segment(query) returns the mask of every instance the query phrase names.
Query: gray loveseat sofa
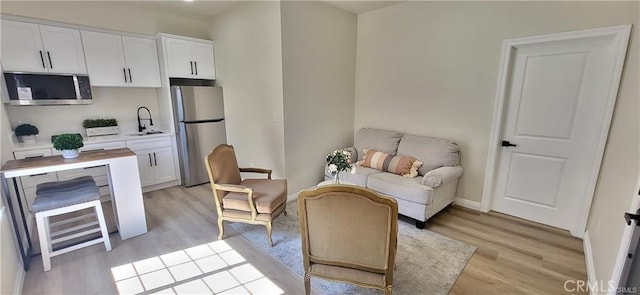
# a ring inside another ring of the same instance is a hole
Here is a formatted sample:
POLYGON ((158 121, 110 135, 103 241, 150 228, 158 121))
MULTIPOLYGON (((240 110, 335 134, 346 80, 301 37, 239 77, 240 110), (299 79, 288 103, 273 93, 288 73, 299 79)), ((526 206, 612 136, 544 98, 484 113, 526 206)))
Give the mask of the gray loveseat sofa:
MULTIPOLYGON (((397 200, 400 214, 416 220, 416 227, 423 229, 427 220, 454 201, 458 180, 464 171, 459 164, 460 158, 458 145, 450 140, 432 137, 403 134, 399 132, 367 128, 363 128, 358 131, 355 138, 354 147, 344 148, 352 153, 352 159, 361 160, 364 154, 364 149, 372 149, 392 155, 411 156, 424 163, 418 170, 419 175, 414 178, 408 178, 395 174, 356 165, 356 173, 343 172, 339 175, 341 182, 349 182, 359 186, 368 188, 397 200)), ((325 181, 333 178, 325 167, 325 181)))

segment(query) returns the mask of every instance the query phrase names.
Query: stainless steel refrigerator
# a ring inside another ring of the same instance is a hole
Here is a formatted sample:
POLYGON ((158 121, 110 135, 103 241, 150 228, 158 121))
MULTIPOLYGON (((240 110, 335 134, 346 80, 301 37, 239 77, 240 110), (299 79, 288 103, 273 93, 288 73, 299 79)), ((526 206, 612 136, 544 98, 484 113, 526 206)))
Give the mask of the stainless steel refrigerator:
POLYGON ((198 86, 172 86, 171 89, 174 114, 182 184, 187 187, 204 183, 209 181, 204 159, 211 149, 220 144, 226 143, 226 137, 222 88, 218 87, 198 86))

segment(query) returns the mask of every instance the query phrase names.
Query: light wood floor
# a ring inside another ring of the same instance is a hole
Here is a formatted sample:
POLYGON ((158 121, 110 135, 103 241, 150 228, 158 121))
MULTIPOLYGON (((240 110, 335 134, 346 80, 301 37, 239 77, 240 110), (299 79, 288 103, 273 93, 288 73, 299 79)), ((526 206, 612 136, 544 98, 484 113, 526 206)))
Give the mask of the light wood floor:
MULTIPOLYGON (((427 229, 478 247, 475 253, 449 294, 563 294, 564 280, 586 280, 586 274, 581 240, 573 238, 567 232, 496 213, 484 214, 458 207, 452 207, 446 209, 426 224, 427 229)), ((114 294, 118 292, 111 268, 212 242, 218 238, 215 211, 209 186, 204 185, 190 188, 174 187, 145 194, 145 203, 149 233, 124 241, 116 234, 111 235, 112 251, 106 253, 100 244, 52 258, 52 270, 44 274, 39 256, 34 257, 24 283, 23 294, 114 294)), ((256 250, 253 245, 227 226, 224 241, 286 294, 304 294, 302 279, 269 255, 256 250)), ((194 281, 210 276, 211 271, 180 282, 170 283, 163 287, 150 290, 150 294, 166 287, 175 287, 187 281, 194 281)), ((218 271, 228 270, 238 265, 233 265, 218 271)), ((106 214, 111 214, 111 208, 105 208, 106 214)))

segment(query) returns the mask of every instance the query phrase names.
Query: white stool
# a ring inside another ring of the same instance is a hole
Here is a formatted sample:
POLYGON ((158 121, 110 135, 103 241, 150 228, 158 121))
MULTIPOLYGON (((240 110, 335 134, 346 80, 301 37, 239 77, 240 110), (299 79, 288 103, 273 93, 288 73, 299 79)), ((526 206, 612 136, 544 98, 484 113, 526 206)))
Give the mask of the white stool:
POLYGON ((38 231, 44 271, 51 270, 50 258, 59 255, 95 244, 103 242, 107 251, 112 250, 101 205, 99 191, 92 176, 85 176, 66 181, 42 183, 37 186, 36 197, 31 208, 35 215, 38 231), (97 232, 101 232, 101 237, 53 251, 53 244, 63 242, 97 232), (53 223, 48 222, 50 217, 81 210, 93 207, 96 212, 53 223), (52 227, 77 221, 95 216, 98 220, 51 233, 52 227))

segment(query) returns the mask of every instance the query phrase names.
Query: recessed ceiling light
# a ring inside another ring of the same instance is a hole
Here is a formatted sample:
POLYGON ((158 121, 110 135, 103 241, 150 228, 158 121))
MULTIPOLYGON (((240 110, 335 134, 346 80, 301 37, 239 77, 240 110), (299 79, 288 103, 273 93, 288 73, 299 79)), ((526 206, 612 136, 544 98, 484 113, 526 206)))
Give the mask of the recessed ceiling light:
POLYGON ((192 2, 195 0, 184 0, 182 1, 188 2, 192 2))

